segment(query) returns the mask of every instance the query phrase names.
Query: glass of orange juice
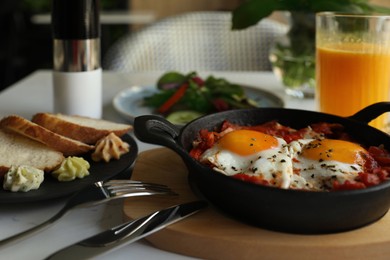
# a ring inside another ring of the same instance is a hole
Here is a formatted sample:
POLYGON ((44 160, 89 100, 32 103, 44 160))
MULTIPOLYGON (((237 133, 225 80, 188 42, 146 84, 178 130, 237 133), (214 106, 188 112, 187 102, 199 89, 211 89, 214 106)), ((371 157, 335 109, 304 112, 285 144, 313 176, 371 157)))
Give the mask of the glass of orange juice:
MULTIPOLYGON (((382 15, 361 15, 325 12, 316 14, 316 100, 320 111, 341 116, 350 116, 365 107, 376 102, 389 101, 390 93, 390 16, 382 15)), ((369 123, 371 125, 387 132, 388 115, 383 115, 369 123)))

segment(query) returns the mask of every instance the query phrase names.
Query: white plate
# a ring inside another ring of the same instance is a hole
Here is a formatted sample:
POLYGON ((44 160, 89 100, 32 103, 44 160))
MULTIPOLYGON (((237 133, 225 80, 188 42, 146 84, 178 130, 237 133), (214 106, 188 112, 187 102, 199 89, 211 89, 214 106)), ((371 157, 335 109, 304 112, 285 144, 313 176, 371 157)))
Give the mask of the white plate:
MULTIPOLYGON (((143 100, 145 97, 153 95, 159 91, 155 86, 134 86, 123 90, 114 97, 113 101, 113 105, 116 111, 127 120, 131 123, 133 123, 134 118, 142 115, 153 114, 153 109, 149 107, 143 106, 143 100)), ((278 97, 271 93, 263 90, 251 87, 242 86, 245 92, 246 96, 250 98, 256 102, 259 107, 283 107, 284 105, 283 101, 278 97)))

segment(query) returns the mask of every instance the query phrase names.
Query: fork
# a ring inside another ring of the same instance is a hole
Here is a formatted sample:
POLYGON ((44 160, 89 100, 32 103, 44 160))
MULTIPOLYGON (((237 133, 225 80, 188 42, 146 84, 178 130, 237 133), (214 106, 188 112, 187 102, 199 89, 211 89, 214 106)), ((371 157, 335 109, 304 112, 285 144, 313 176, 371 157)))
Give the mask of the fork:
POLYGON ((0 240, 0 247, 27 237, 32 235, 52 224, 66 214, 71 209, 77 207, 97 205, 103 203, 116 199, 139 196, 160 195, 178 195, 168 187, 164 185, 153 183, 149 183, 131 180, 110 180, 105 182, 101 181, 97 182, 73 195, 66 203, 62 209, 49 219, 38 225, 7 238, 0 240))

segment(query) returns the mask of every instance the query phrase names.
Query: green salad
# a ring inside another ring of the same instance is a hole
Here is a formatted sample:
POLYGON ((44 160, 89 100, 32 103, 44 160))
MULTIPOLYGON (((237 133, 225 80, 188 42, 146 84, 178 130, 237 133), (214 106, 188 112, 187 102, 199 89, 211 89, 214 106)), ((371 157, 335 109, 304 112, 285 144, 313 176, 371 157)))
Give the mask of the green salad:
POLYGON ((176 72, 168 72, 160 77, 157 83, 158 93, 144 98, 144 106, 152 107, 155 112, 164 116, 173 123, 178 124, 186 123, 200 116, 216 112, 234 109, 249 108, 257 107, 256 103, 245 96, 243 88, 239 85, 233 84, 222 78, 217 78, 210 76, 205 79, 198 76, 196 72, 192 72, 186 75, 176 72))

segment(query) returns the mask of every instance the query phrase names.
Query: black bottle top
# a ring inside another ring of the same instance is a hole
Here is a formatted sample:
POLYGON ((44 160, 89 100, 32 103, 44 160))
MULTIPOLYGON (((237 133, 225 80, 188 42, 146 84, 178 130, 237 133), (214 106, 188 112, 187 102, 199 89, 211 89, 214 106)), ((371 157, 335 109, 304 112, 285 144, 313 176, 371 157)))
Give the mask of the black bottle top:
POLYGON ((100 34, 99 9, 99 0, 52 0, 52 25, 53 37, 54 39, 69 40, 73 40, 80 39, 78 40, 99 38, 100 34))

